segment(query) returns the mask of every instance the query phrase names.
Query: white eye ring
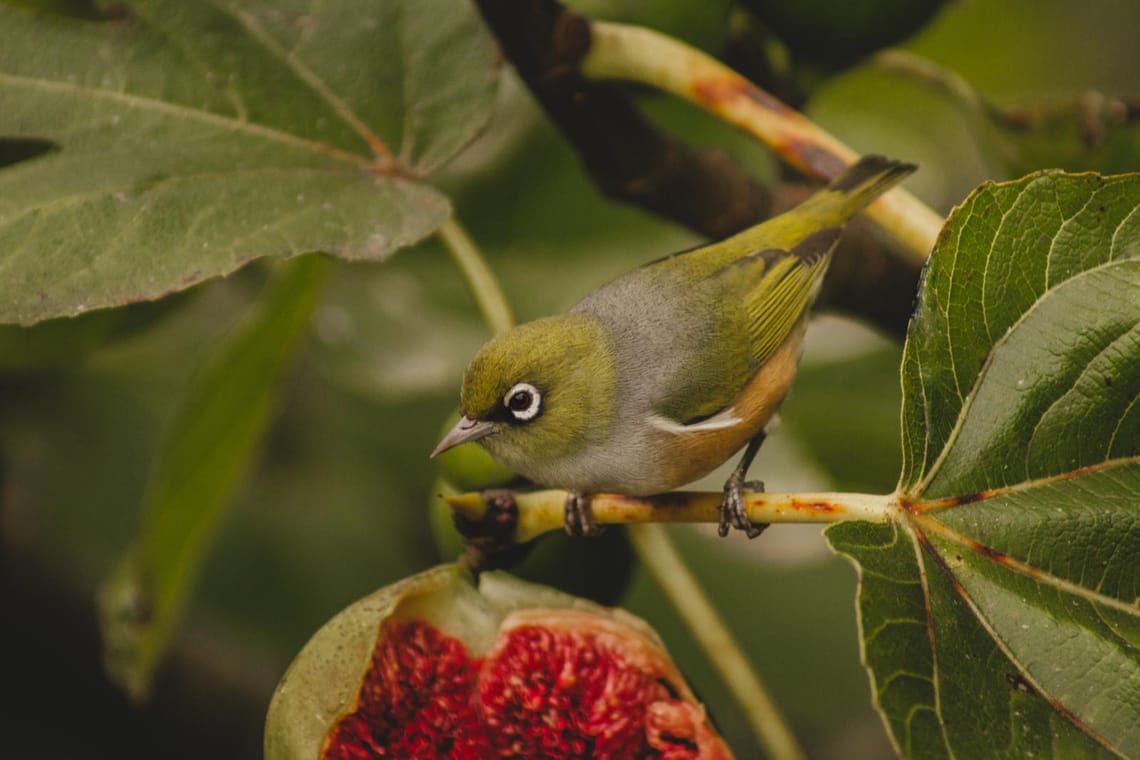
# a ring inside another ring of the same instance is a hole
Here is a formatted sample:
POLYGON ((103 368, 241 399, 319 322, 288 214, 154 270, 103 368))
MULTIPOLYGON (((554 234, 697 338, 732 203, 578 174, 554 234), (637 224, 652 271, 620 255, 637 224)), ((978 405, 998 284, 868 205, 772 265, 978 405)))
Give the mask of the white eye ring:
POLYGON ((502 403, 517 421, 526 422, 536 418, 541 408, 542 398, 537 388, 527 382, 521 382, 514 385, 505 395, 502 403))

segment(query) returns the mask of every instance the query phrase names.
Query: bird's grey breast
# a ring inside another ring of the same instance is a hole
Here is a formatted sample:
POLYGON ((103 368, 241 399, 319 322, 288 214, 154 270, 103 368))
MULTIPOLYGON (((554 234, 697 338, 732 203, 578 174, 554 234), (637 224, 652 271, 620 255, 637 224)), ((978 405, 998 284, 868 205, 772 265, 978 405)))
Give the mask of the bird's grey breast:
POLYGON ((693 289, 666 277, 650 277, 651 270, 639 269, 592 292, 570 311, 594 316, 604 324, 610 336, 618 380, 618 417, 630 420, 630 415, 641 415, 654 410, 682 384, 680 380, 693 369, 692 364, 711 328, 712 311, 700 303, 693 289))

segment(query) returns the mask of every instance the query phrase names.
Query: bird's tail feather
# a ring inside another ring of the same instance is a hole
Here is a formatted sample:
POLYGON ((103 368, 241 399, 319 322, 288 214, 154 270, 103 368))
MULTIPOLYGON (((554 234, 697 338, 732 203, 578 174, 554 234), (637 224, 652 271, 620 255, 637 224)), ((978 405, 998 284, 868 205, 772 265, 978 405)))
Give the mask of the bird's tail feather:
POLYGON ((822 221, 826 220, 825 226, 841 224, 917 169, 916 165, 891 159, 878 155, 866 155, 846 169, 826 186, 795 209, 793 213, 805 212, 822 221))
POLYGON ((740 232, 718 244, 726 261, 768 248, 790 248, 820 229, 842 226, 847 220, 915 170, 915 165, 875 155, 866 155, 845 170, 827 186, 821 189, 793 209, 740 232))

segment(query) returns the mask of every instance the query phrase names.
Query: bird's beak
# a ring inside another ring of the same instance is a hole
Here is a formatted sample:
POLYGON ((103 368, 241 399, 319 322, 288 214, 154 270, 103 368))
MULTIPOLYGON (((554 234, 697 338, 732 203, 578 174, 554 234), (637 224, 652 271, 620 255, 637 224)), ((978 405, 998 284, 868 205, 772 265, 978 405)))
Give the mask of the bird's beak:
POLYGON ((462 416, 458 422, 442 439, 431 453, 431 459, 452 448, 461 444, 481 439, 494 432, 496 426, 494 422, 475 420, 462 416))

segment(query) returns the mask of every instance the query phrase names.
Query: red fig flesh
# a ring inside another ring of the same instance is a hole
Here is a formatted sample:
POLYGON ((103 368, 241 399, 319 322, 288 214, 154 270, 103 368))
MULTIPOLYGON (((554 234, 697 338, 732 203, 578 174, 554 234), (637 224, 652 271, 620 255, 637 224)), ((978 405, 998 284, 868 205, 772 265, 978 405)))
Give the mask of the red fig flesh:
POLYGON ((653 631, 640 619, 496 573, 484 573, 477 588, 464 573, 449 568, 430 571, 357 603, 328 623, 299 655, 276 693, 266 727, 266 758, 320 757, 324 760, 365 760, 371 758, 727 758, 731 756, 653 631), (370 647, 359 666, 351 666, 364 647, 370 647), (346 687, 346 674, 357 673, 346 687))

